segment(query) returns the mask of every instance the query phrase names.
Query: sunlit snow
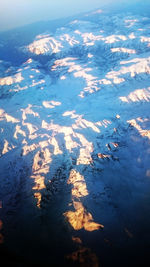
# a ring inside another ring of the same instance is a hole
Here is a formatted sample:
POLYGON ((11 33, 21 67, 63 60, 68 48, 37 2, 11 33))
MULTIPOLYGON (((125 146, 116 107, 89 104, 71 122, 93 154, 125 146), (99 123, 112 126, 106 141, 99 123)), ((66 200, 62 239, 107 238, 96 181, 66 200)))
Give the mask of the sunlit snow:
MULTIPOLYGON (((70 19, 69 23, 57 28, 54 32, 48 31, 37 34, 29 42, 19 46, 17 51, 27 58, 22 64, 11 66, 11 62, 0 61, 0 174, 1 178, 0 197, 0 209, 4 212, 0 219, 0 230, 4 227, 9 240, 9 228, 13 220, 14 230, 19 226, 19 233, 23 232, 25 228, 22 218, 27 222, 32 218, 27 228, 31 234, 30 238, 23 236, 23 240, 33 239, 45 244, 44 238, 49 241, 54 228, 56 227, 58 243, 61 243, 65 235, 70 238, 64 246, 65 257, 73 262, 79 261, 80 255, 87 253, 93 260, 93 265, 81 265, 85 266, 95 266, 100 258, 99 251, 104 244, 111 249, 116 244, 117 249, 124 242, 127 247, 129 239, 133 239, 133 244, 137 244, 139 228, 143 227, 149 205, 149 185, 150 169, 149 165, 150 155, 150 44, 150 19, 141 15, 125 13, 106 14, 100 9, 86 14, 80 19, 70 19), (41 229, 41 224, 45 232, 35 238, 37 229, 41 229), (76 252, 67 248, 74 243, 78 246, 76 252), (84 247, 82 243, 86 242, 88 247, 84 247), (35 228, 33 235, 30 228, 35 228), (93 253, 92 247, 97 247, 93 253)), ((19 235, 12 229, 12 236, 16 236, 16 252, 19 245, 19 235)), ((0 243, 5 243, 5 239, 0 232, 0 243)), ((27 250, 29 249, 24 241, 27 250)))

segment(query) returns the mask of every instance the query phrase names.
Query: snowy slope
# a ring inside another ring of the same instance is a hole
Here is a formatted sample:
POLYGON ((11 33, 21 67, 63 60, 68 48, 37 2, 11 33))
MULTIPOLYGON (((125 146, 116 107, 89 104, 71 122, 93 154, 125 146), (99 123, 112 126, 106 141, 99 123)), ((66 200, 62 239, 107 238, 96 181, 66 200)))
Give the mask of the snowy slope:
MULTIPOLYGON (((43 226, 47 234, 46 241, 41 241, 44 236, 39 234, 38 240, 47 244, 54 222, 58 231, 56 237, 62 242, 64 237, 63 228, 73 243, 82 243, 85 239, 89 249, 83 247, 81 254, 84 260, 84 252, 92 255, 94 264, 99 260, 99 251, 96 247, 95 254, 91 254, 92 241, 101 246, 110 239, 120 247, 127 237, 134 237, 133 244, 135 245, 139 237, 138 232, 142 225, 149 208, 145 201, 148 196, 150 186, 149 182, 150 174, 150 74, 150 19, 139 15, 126 14, 107 16, 101 12, 97 12, 95 21, 94 14, 85 16, 82 21, 75 20, 53 33, 42 33, 26 46, 19 48, 30 58, 19 67, 10 69, 5 62, 1 62, 0 93, 0 175, 1 179, 0 196, 3 223, 6 228, 6 236, 15 232, 13 228, 19 225, 16 247, 20 246, 20 233, 26 229, 30 229, 36 224, 36 229, 40 229, 40 216, 46 217, 47 224, 43 226), (38 60, 38 56, 49 56, 45 65, 38 60), (85 238, 80 229, 92 233, 89 237, 85 238), (112 226, 115 230, 116 236, 113 235, 112 226), (97 229, 97 237, 92 235, 97 229), (27 221, 31 215, 31 222, 27 221), (102 236, 103 241, 98 241, 102 236), (143 215, 143 220, 139 219, 143 215)), ((68 255, 67 245, 64 240, 65 254, 68 255)), ((80 261, 71 254, 68 258, 80 261)), ((22 239, 29 240, 27 236, 23 235, 22 239)), ((35 244, 34 257, 37 248, 35 244)), ((140 249, 140 242, 136 246, 140 249)), ((24 248, 20 247, 21 254, 24 248)), ((148 218, 146 228, 150 219, 148 218)))

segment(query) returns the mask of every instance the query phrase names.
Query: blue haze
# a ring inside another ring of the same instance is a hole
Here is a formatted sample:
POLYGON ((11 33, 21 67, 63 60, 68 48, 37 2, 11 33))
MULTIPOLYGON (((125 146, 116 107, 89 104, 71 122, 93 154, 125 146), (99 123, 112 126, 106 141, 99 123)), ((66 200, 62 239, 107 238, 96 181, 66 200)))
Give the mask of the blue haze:
MULTIPOLYGON (((131 3, 131 1, 127 0, 70 0, 0 0, 0 31, 3 31, 35 22, 43 20, 50 20, 70 16, 77 14, 81 12, 85 12, 90 10, 103 7, 105 5, 112 3, 120 4, 127 3, 131 3)), ((143 2, 140 0, 133 0, 132 3, 137 2, 143 2)))

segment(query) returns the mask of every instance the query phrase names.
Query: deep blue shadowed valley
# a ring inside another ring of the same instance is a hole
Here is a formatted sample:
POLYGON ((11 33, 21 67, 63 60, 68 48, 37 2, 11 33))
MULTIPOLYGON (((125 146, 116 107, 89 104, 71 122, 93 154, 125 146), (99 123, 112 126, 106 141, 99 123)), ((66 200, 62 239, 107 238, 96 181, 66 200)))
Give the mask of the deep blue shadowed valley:
POLYGON ((150 234, 150 86, 150 30, 149 1, 140 4, 116 5, 108 6, 71 17, 52 21, 40 22, 0 33, 0 245, 1 261, 8 265, 21 266, 119 266, 149 266, 150 234))

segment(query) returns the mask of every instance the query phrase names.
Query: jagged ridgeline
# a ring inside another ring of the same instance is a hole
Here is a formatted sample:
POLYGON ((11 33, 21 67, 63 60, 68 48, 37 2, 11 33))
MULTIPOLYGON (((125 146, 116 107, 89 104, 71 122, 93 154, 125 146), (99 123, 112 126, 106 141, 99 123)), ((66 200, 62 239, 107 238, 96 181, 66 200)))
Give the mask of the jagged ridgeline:
POLYGON ((4 260, 9 255, 8 263, 13 262, 25 267, 29 263, 44 266, 59 266, 63 263, 67 266, 109 266, 113 263, 117 266, 126 266, 142 264, 144 259, 148 259, 149 243, 149 222, 150 158, 150 30, 149 3, 145 2, 138 5, 128 5, 121 7, 109 6, 73 17, 47 22, 41 22, 6 32, 0 34, 0 243, 4 260))

